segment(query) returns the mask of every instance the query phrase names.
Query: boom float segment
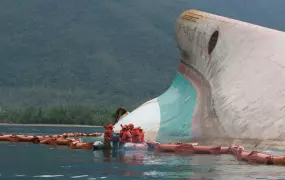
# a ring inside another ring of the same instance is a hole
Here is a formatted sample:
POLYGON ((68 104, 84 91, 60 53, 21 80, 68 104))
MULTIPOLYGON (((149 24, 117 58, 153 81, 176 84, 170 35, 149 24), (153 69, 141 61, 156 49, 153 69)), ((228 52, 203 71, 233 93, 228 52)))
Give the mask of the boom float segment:
MULTIPOLYGON (((250 163, 262 164, 271 165, 285 165, 285 156, 276 156, 257 151, 253 151, 249 152, 245 150, 242 146, 230 145, 232 146, 201 146, 196 143, 173 143, 161 144, 157 142, 149 141, 145 143, 128 143, 124 144, 120 150, 127 151, 144 151, 153 150, 159 152, 164 152, 181 153, 190 155, 197 154, 219 155, 226 154, 230 154, 236 157, 240 161, 244 161, 250 163)), ((90 134, 82 133, 65 133, 61 135, 39 136, 31 136, 11 134, 5 134, 7 135, 0 134, 0 141, 8 141, 13 143, 18 142, 29 142, 37 144, 39 143, 54 146, 67 146, 72 149, 93 149, 93 151, 106 151, 110 153, 112 149, 113 153, 119 149, 114 148, 110 149, 100 149, 100 144, 104 146, 103 143, 96 141, 95 143, 91 142, 82 142, 82 140, 77 138, 71 139, 66 138, 69 136, 91 136, 95 137, 100 135, 100 133, 94 133, 90 134)))

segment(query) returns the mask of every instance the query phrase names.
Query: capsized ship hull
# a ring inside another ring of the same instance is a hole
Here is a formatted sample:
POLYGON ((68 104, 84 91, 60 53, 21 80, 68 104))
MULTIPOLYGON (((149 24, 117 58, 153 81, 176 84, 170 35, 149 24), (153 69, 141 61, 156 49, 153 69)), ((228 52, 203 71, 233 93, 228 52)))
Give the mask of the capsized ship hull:
POLYGON ((120 131, 120 124, 133 123, 137 126, 141 126, 146 132, 145 136, 146 140, 153 140, 163 142, 170 142, 200 140, 211 140, 215 139, 241 140, 248 140, 254 143, 265 143, 276 141, 281 143, 285 138, 285 47, 285 33, 283 32, 243 22, 195 10, 189 10, 181 14, 175 25, 175 36, 181 55, 176 77, 169 89, 160 96, 145 103, 123 118, 115 126, 115 131, 120 131))

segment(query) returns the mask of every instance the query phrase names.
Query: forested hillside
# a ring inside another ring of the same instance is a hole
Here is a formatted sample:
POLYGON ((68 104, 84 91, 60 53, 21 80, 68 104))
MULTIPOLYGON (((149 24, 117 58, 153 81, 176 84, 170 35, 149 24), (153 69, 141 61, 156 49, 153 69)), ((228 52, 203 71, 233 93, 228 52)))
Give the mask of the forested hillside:
POLYGON ((81 105, 85 107, 95 107, 112 112, 121 105, 131 110, 141 103, 157 96, 167 89, 174 77, 179 57, 174 38, 173 27, 176 19, 180 13, 187 9, 195 8, 263 25, 270 25, 274 28, 283 29, 285 25, 280 25, 283 16, 273 16, 282 12, 285 6, 284 1, 276 1, 276 5, 269 4, 262 0, 258 5, 250 4, 244 7, 245 0, 233 2, 219 0, 210 2, 205 0, 197 1, 176 0, 145 0, 141 1, 125 0, 88 0, 84 1, 72 0, 0 0, 0 108, 4 110, 34 108, 46 108, 61 107, 67 105, 81 105), (274 8, 268 10, 268 6, 274 8))
POLYGON ((101 104, 115 106, 121 105, 134 106, 146 99, 154 97, 168 86, 175 72, 177 61, 176 46, 173 40, 173 24, 180 11, 164 17, 147 17, 141 7, 141 12, 136 8, 131 7, 133 3, 129 1, 122 2, 116 1, 111 2, 105 1, 81 1, 73 0, 59 1, 43 0, 13 1, 0 1, 0 59, 1 63, 0 76, 0 82, 1 90, 0 99, 2 107, 12 107, 43 106, 67 104, 101 104))

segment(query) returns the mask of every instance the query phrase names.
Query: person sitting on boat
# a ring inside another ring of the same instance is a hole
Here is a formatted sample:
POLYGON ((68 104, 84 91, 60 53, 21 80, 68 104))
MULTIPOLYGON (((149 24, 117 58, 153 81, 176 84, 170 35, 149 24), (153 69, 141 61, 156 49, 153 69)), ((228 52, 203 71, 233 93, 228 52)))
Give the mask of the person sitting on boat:
POLYGON ((133 143, 141 143, 141 135, 138 128, 134 128, 132 131, 132 137, 133 143))
POLYGON ((124 131, 124 127, 126 126, 123 126, 122 124, 120 125, 122 129, 121 128, 119 135, 120 133, 120 138, 122 138, 124 131))
POLYGON ((120 142, 123 143, 132 142, 132 136, 127 126, 124 126, 123 129, 123 135, 121 139, 120 137, 120 142))
POLYGON ((111 147, 111 144, 110 143, 112 139, 113 131, 113 125, 111 124, 107 125, 109 126, 104 126, 104 127, 106 130, 104 134, 104 143, 106 146, 107 147, 111 147))
POLYGON ((140 127, 138 127, 138 128, 140 135, 141 139, 141 143, 145 142, 144 139, 144 133, 142 128, 140 127))
POLYGON ((129 125, 128 123, 128 128, 131 134, 131 135, 136 133, 134 130, 134 126, 131 122, 129 125))
POLYGON ((131 122, 129 125, 128 123, 128 128, 130 131, 131 133, 134 128, 134 126, 131 122))

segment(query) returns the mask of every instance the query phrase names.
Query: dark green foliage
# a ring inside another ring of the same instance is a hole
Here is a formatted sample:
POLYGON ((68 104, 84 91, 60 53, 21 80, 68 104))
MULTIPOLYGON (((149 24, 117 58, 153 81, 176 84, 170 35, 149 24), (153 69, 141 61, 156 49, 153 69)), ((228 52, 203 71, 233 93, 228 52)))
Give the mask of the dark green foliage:
MULTIPOLYGON (((1 0, 0 8, 0 107, 47 107, 68 104, 102 105, 107 108, 121 106, 133 108, 145 101, 156 97, 170 85, 178 63, 178 55, 173 33, 173 26, 176 19, 184 8, 180 6, 175 12, 166 11, 162 14, 153 10, 152 15, 147 14, 139 6, 149 6, 151 2, 111 1, 89 1, 67 0, 60 1, 46 0, 29 0, 25 1, 17 0, 13 1, 7 0, 1 0)), ((168 1, 164 6, 168 9, 173 9, 168 1)), ((158 8, 160 3, 154 3, 158 8)))
POLYGON ((62 106, 47 108, 36 108, 32 107, 25 109, 12 109, 4 110, 0 112, 0 123, 12 123, 33 124, 70 124, 93 125, 105 125, 113 122, 114 118, 114 114, 113 111, 97 108, 99 107, 93 107, 74 105, 67 106, 62 106))
MULTIPOLYGON (((173 28, 175 20, 183 9, 183 6, 170 13, 166 9, 164 15, 152 8, 152 14, 146 14, 140 6, 150 6, 149 2, 113 1, 88 1, 66 0, 61 1, 43 0, 12 1, 8 0, 1 0, 0 5, 0 108, 5 109, 0 118, 1 122, 26 123, 45 123, 92 124, 101 125, 112 118, 110 117, 117 107, 122 106, 132 109, 144 102, 157 96, 169 86, 173 78, 178 61, 176 45, 174 41, 173 28), (78 107, 68 106, 71 104, 78 104, 78 107), (109 109, 104 111, 100 109, 109 109)), ((161 5, 168 9, 173 9, 170 2, 161 5)), ((153 2, 155 6, 160 7, 159 3, 153 2)))
POLYGON ((144 0, 140 1, 128 0, 0 0, 0 109, 6 109, 0 121, 28 123, 73 123, 100 124, 107 119, 111 113, 107 111, 99 115, 94 109, 110 109, 112 113, 118 106, 123 106, 129 109, 133 109, 142 103, 159 95, 168 88, 172 81, 179 61, 179 56, 174 38, 173 27, 178 16, 185 10, 193 8, 274 28, 284 30, 284 18, 285 0, 270 1, 266 0, 261 0, 257 2, 245 0, 234 1, 216 0, 178 0, 144 0), (79 108, 72 107, 68 104, 78 104, 79 108))

